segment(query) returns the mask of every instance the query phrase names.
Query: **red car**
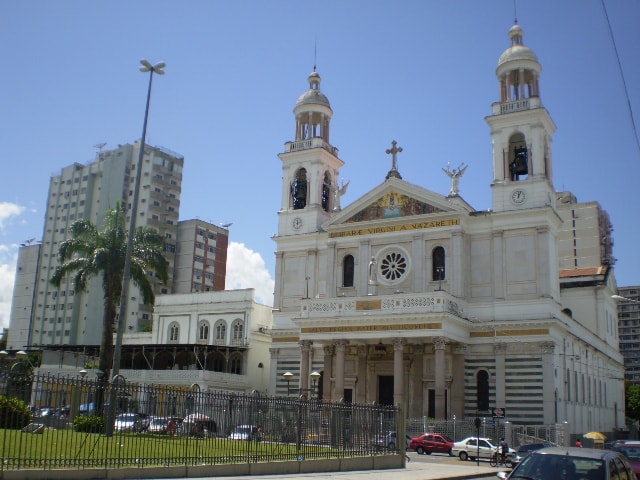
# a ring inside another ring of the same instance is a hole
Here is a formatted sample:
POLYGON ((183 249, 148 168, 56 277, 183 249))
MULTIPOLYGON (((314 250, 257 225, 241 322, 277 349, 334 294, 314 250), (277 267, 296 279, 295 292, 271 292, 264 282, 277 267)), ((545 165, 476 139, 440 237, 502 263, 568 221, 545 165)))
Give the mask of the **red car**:
POLYGON ((451 455, 454 442, 446 436, 438 434, 425 433, 417 437, 411 439, 409 446, 410 450, 414 450, 419 454, 425 454, 429 455, 433 452, 438 453, 445 453, 451 455))

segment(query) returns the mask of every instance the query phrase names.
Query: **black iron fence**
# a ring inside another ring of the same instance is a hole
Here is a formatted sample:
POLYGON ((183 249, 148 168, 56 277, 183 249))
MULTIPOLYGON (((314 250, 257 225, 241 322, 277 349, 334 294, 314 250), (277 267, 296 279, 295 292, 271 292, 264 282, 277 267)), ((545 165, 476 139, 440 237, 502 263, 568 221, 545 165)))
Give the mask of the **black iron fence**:
POLYGON ((269 397, 256 392, 246 395, 200 390, 197 385, 186 387, 129 384, 124 381, 106 383, 82 378, 41 375, 33 376, 23 372, 0 372, 0 426, 2 465, 0 470, 72 468, 94 468, 227 464, 378 455, 403 450, 404 446, 389 432, 399 432, 404 438, 404 425, 399 426, 399 409, 390 406, 335 403, 304 397, 269 397))

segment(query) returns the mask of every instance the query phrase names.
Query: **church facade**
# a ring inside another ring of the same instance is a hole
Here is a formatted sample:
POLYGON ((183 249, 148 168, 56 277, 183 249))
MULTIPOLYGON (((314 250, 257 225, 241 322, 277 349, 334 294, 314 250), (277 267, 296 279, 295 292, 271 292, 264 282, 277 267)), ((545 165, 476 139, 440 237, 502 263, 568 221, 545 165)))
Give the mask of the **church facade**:
POLYGON ((392 164, 383 182, 347 206, 340 203, 348 185, 337 182, 344 163, 330 141, 332 106, 320 89, 321 78, 315 70, 309 77, 309 89, 298 100, 294 110, 296 135, 279 156, 282 163, 281 209, 278 214, 275 299, 272 335, 270 391, 284 396, 294 390, 337 402, 401 404, 407 417, 456 418, 501 415, 514 423, 541 424, 569 422, 571 432, 611 431, 624 425, 623 363, 618 348, 615 302, 610 298, 615 291, 608 217, 595 203, 588 204, 598 213, 579 223, 570 217, 581 204, 570 194, 553 190, 552 136, 556 128, 540 97, 541 66, 534 52, 523 44, 523 30, 516 24, 509 31, 511 45, 499 58, 497 72, 499 99, 486 119, 492 136, 493 154, 492 210, 477 211, 460 196, 459 181, 467 167, 443 169, 451 180, 451 191, 443 195, 401 177, 400 168, 402 148, 394 140, 386 152, 392 164), (595 239, 581 252, 582 243, 570 240, 588 235, 595 239))

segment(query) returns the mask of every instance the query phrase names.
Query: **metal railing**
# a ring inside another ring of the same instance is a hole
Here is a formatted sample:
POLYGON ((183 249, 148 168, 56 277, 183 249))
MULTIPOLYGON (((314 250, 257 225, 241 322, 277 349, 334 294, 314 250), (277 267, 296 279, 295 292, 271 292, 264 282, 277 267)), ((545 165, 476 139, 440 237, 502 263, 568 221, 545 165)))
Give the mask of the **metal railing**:
POLYGON ((391 445, 382 440, 389 431, 398 431, 400 411, 391 406, 332 403, 305 397, 270 397, 256 392, 250 395, 203 391, 196 385, 185 387, 134 384, 125 382, 105 383, 91 379, 44 375, 19 375, 0 371, 0 453, 3 459, 1 470, 75 468, 98 468, 207 465, 371 456, 398 452, 401 445, 391 445), (116 418, 111 429, 106 428, 109 399, 116 399, 116 418))

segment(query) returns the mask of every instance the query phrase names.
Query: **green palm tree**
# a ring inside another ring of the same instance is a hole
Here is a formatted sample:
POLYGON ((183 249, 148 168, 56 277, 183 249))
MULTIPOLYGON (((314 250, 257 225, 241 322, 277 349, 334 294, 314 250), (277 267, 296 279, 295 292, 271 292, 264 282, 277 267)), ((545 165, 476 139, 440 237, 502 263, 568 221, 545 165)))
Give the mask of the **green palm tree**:
MULTIPOLYGON (((60 264, 50 281, 58 288, 65 277, 74 275, 73 281, 76 292, 87 292, 89 282, 93 277, 101 276, 104 293, 104 304, 101 341, 98 367, 104 374, 102 379, 108 379, 113 359, 113 326, 121 296, 128 236, 125 225, 126 209, 119 201, 117 207, 107 212, 102 231, 87 219, 81 219, 73 223, 70 230, 71 238, 61 243, 58 254, 60 264)), ((131 260, 131 280, 139 288, 145 304, 154 305, 155 297, 147 272, 152 270, 165 284, 168 278, 168 263, 163 254, 165 242, 163 237, 153 229, 146 227, 138 227, 135 232, 131 260)))

